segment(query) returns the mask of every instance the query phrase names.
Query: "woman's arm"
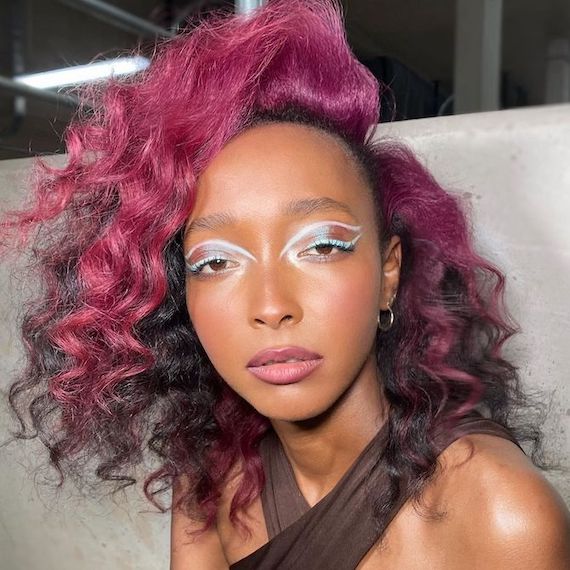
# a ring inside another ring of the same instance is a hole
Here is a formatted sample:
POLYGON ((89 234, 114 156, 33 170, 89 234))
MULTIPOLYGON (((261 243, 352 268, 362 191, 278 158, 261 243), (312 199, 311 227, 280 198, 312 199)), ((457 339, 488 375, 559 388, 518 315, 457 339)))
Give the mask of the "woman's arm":
MULTIPOLYGON (((180 508, 175 509, 173 505, 171 523, 171 547, 170 570, 229 570, 229 565, 224 554, 218 531, 215 525, 205 532, 197 537, 190 536, 186 533, 201 528, 202 524, 191 519, 184 514, 180 508)), ((181 478, 173 487, 172 498, 172 503, 174 506, 186 487, 186 480, 181 478)))

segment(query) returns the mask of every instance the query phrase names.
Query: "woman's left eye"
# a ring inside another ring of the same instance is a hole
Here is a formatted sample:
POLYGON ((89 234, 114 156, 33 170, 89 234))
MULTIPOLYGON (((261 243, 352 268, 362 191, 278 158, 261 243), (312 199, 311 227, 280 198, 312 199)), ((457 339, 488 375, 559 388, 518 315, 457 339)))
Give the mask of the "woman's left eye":
POLYGON ((338 249, 342 253, 346 253, 354 251, 355 247, 355 240, 348 242, 336 239, 328 238, 324 238, 315 241, 306 249, 301 252, 300 256, 317 257, 330 257, 334 249, 338 249), (317 255, 309 253, 312 250, 316 250, 317 255))

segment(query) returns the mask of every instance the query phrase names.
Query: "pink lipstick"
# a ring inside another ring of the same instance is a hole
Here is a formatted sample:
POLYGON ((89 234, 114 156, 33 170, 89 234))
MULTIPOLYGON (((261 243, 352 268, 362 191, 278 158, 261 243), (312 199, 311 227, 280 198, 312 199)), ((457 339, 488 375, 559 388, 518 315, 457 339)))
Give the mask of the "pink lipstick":
POLYGON ((264 350, 259 352, 248 362, 247 367, 250 372, 261 380, 274 384, 281 385, 289 384, 298 382, 308 376, 322 363, 323 357, 319 354, 300 347, 290 346, 290 347, 270 349, 264 350))

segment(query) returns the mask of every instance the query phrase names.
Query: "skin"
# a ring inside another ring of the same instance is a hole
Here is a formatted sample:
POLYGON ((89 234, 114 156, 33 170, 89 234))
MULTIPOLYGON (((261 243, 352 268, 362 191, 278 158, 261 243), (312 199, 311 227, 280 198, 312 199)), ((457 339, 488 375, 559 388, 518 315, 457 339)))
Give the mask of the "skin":
MULTIPOLYGON (((332 489, 387 419, 388 410, 376 364, 377 316, 397 295, 402 256, 400 239, 393 237, 381 255, 370 192, 358 167, 339 141, 325 133, 299 124, 259 125, 237 136, 217 155, 199 179, 196 203, 187 225, 184 250, 192 267, 214 251, 221 259, 206 267, 207 278, 188 274, 186 295, 189 314, 200 340, 218 373, 233 389, 270 420, 283 445, 300 489, 311 506, 332 489), (259 349, 291 345, 300 345, 323 355, 323 364, 298 384, 279 386, 263 383, 246 369, 247 362, 259 349), (307 250, 315 241, 313 228, 330 228, 341 222, 353 228, 331 232, 337 239, 356 240, 350 254, 330 247, 307 250), (308 215, 286 215, 283 210, 288 202, 325 198, 345 204, 343 208, 314 209, 308 215), (215 228, 198 220, 224 212, 232 212, 235 223, 215 228)), ((405 503, 388 527, 381 548, 372 548, 357 569, 492 569, 564 570, 570 559, 570 517, 561 497, 513 442, 478 433, 456 440, 439 457, 439 476, 430 483, 423 496, 426 506, 448 512, 442 522, 434 523, 420 516, 412 503, 405 503)), ((223 569, 265 544, 268 539, 259 497, 245 511, 253 536, 246 538, 229 523, 229 506, 240 479, 236 468, 221 497, 217 526, 189 545, 183 531, 199 525, 173 512, 171 570, 199 567, 208 570, 223 569)), ((176 497, 185 484, 180 480, 173 493, 176 497)))

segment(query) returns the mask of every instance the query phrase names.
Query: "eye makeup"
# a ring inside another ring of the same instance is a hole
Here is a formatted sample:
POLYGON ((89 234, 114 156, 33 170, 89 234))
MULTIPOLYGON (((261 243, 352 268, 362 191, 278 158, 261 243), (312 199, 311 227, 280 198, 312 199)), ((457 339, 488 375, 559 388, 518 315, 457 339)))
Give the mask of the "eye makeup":
POLYGON ((214 262, 233 262, 228 257, 228 250, 239 255, 244 256, 254 261, 258 261, 250 252, 243 248, 225 240, 217 239, 213 239, 202 242, 191 248, 185 256, 186 262, 186 267, 189 274, 196 275, 200 275, 204 267, 214 262), (198 259, 196 262, 189 262, 195 252, 198 259), (201 257, 202 252, 205 257, 201 257))
MULTIPOLYGON (((303 227, 290 238, 280 253, 279 258, 286 256, 290 262, 297 263, 304 259, 320 262, 336 258, 339 254, 319 253, 318 248, 330 248, 339 250, 340 254, 347 253, 354 251, 356 242, 362 237, 362 226, 348 224, 336 221, 320 221, 303 227)), ((187 270, 190 275, 198 277, 206 277, 227 272, 229 267, 219 267, 220 271, 213 270, 208 272, 202 270, 214 263, 239 266, 239 262, 231 258, 232 253, 257 262, 257 258, 245 249, 233 243, 219 239, 211 239, 200 243, 189 250, 185 257, 187 270), (193 256, 196 261, 190 261, 193 256)))
POLYGON ((343 223, 336 221, 321 221, 309 225, 302 228, 290 238, 280 253, 280 258, 286 255, 291 256, 291 251, 295 245, 303 240, 308 240, 307 247, 303 247, 303 253, 308 247, 309 249, 325 245, 331 245, 347 251, 352 251, 356 242, 362 237, 362 226, 343 223))
POLYGON ((320 254, 312 255, 307 253, 308 251, 315 250, 320 247, 331 248, 335 248, 346 253, 354 251, 356 243, 361 236, 360 235, 349 241, 342 241, 337 239, 327 238, 319 238, 303 251, 298 254, 298 257, 312 257, 320 259, 324 257, 331 257, 331 254, 320 254))
POLYGON ((207 249, 213 246, 217 246, 224 249, 232 251, 241 255, 243 255, 255 261, 257 260, 250 252, 243 248, 231 242, 225 240, 217 239, 212 239, 201 242, 189 250, 185 256, 187 260, 191 257, 193 253, 201 248, 207 249))

